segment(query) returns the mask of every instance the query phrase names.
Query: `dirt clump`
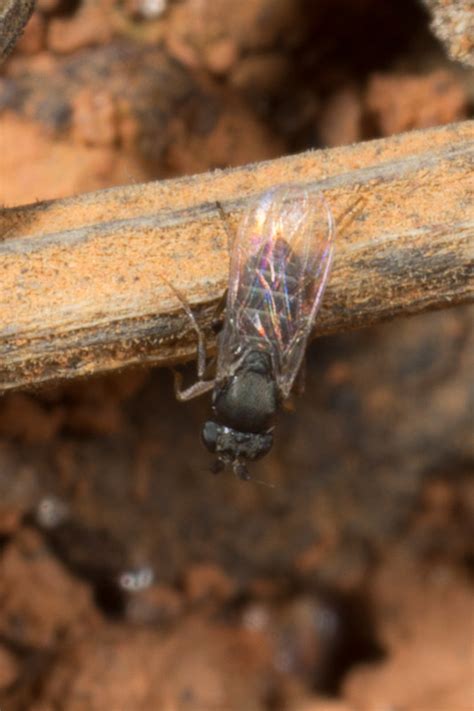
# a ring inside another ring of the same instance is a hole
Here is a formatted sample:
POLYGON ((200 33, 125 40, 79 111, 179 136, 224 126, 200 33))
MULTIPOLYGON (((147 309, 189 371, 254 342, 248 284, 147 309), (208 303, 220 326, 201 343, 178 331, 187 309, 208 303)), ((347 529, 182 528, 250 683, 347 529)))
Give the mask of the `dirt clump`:
POLYGON ((474 695, 474 682, 469 669, 474 661, 473 606, 472 591, 469 581, 447 565, 439 565, 427 570, 404 557, 401 551, 386 569, 378 572, 373 591, 376 602, 377 628, 386 653, 386 659, 374 667, 369 666, 352 672, 344 685, 345 694, 354 707, 367 710, 391 705, 413 711, 427 711, 434 708, 447 709, 469 709, 474 695))
POLYGON ((468 106, 467 96, 460 81, 446 70, 437 70, 425 76, 392 76, 374 75, 367 87, 367 109, 382 136, 418 128, 426 128, 466 117, 468 106))
POLYGON ((12 644, 23 646, 42 648, 52 647, 65 634, 72 635, 88 623, 97 619, 97 614, 94 610, 88 587, 71 577, 50 553, 40 536, 30 530, 22 530, 7 545, 0 560, 0 634, 12 644))

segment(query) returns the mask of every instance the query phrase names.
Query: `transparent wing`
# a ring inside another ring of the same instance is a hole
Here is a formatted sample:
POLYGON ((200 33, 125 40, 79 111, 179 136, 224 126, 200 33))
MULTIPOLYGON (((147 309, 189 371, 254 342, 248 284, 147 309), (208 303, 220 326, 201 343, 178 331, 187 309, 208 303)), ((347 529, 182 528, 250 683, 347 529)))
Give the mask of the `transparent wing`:
POLYGON ((276 380, 282 397, 288 396, 304 355, 306 344, 320 304, 331 266, 333 247, 334 224, 330 209, 322 194, 301 186, 282 185, 267 192, 251 206, 242 221, 232 249, 225 321, 219 344, 217 379, 221 380, 232 375, 250 350, 264 350, 271 355, 276 380))

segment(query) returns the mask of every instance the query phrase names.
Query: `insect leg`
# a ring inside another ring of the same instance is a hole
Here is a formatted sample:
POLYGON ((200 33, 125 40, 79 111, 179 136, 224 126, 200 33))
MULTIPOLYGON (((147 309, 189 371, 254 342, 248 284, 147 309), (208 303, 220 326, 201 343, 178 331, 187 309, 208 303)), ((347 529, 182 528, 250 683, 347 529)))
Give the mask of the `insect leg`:
POLYGON ((252 479, 251 478, 247 467, 244 463, 240 462, 235 462, 233 466, 234 472, 238 478, 244 481, 248 481, 252 479))
MULTIPOLYGON (((217 335, 221 329, 223 321, 222 314, 225 308, 227 297, 227 289, 226 289, 217 303, 214 315, 212 319, 211 325, 213 332, 217 335)), ((230 256, 231 253, 232 246, 234 239, 234 237, 229 227, 226 214, 220 202, 216 201, 216 206, 221 218, 221 220, 225 230, 227 238, 227 249, 230 256)))
MULTIPOLYGON (((222 314, 225 309, 227 298, 227 288, 223 293, 216 306, 215 312, 212 319, 211 326, 213 332, 217 335, 222 328, 223 320, 222 314)), ((226 214, 220 202, 216 200, 216 206, 221 218, 227 237, 227 248, 230 256, 234 237, 229 227, 226 214)))
POLYGON ((206 367, 206 353, 205 338, 202 330, 199 326, 189 304, 184 296, 167 278, 162 275, 160 275, 163 280, 173 292, 181 304, 191 322, 191 326, 195 331, 197 335, 197 370, 198 378, 202 381, 206 367))
POLYGON ((182 304, 191 322, 192 327, 195 331, 197 336, 197 372, 199 380, 203 378, 206 367, 206 347, 204 334, 202 330, 199 326, 193 313, 187 301, 177 292, 175 292, 182 304))
POLYGON ((223 322, 223 312, 225 308, 227 297, 227 288, 223 293, 218 302, 214 313, 211 322, 211 327, 214 334, 218 334, 222 328, 223 322))
POLYGON ((356 197, 354 201, 338 216, 336 221, 338 232, 344 231, 347 225, 346 220, 349 224, 362 212, 361 208, 365 205, 366 201, 363 195, 357 194, 361 186, 356 190, 356 197))
POLYGON ((178 289, 165 277, 161 275, 162 278, 173 292, 180 302, 191 322, 192 327, 195 331, 197 335, 197 367, 198 381, 191 386, 183 390, 182 385, 183 381, 182 374, 175 369, 172 369, 174 380, 174 387, 175 395, 178 401, 185 401, 201 395, 211 390, 214 386, 214 380, 204 380, 203 378, 206 371, 206 355, 205 338, 187 301, 178 289))
POLYGON ((216 205, 226 232, 228 243, 228 249, 229 255, 231 252, 232 244, 234 240, 234 237, 230 229, 227 221, 227 217, 222 205, 219 201, 216 201, 216 205))
POLYGON ((173 369, 174 381, 174 387, 175 395, 178 401, 186 401, 199 396, 211 390, 214 386, 214 380, 199 380, 189 387, 183 390, 182 385, 183 380, 182 375, 179 371, 173 369))

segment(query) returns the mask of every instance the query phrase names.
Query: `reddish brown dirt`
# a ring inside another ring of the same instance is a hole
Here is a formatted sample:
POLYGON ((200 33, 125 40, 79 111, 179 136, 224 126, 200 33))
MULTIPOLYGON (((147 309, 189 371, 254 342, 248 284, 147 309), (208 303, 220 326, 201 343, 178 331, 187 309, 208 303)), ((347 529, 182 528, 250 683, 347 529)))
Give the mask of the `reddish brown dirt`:
MULTIPOLYGON (((197 437, 209 403, 176 404, 167 372, 135 371, 32 393, 14 393, 0 400, 0 711, 192 711, 381 711, 469 711, 473 708, 474 608, 472 593, 474 504, 472 431, 474 334, 471 311, 459 309, 390 324, 370 331, 324 339, 310 348, 306 391, 293 414, 282 414, 275 449, 253 474, 276 488, 212 477, 197 437)), ((469 80, 444 57, 428 30, 428 21, 414 3, 382 4, 373 0, 311 3, 288 0, 169 0, 164 9, 143 0, 41 0, 0 80, 0 203, 7 206, 130 182, 177 175, 269 158, 298 149, 338 145, 389 133, 463 119, 470 111, 469 80)))

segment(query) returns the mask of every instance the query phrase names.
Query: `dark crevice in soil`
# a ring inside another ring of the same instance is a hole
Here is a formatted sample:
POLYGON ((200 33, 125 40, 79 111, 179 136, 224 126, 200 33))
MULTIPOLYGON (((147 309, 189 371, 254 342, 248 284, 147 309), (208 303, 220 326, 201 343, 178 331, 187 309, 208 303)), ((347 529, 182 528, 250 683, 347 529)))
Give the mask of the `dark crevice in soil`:
POLYGON ((377 638, 377 633, 373 611, 366 595, 361 592, 343 597, 339 597, 338 608, 340 612, 343 641, 335 651, 332 665, 323 684, 319 685, 315 690, 329 695, 338 696, 340 692, 342 682, 350 670, 360 664, 374 662, 380 662, 386 657, 386 652, 377 638))

